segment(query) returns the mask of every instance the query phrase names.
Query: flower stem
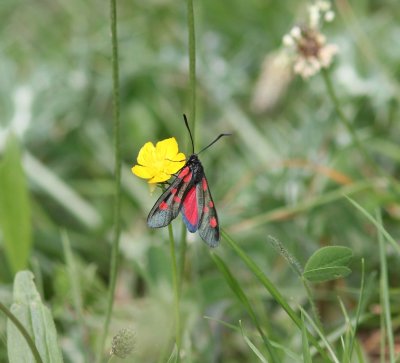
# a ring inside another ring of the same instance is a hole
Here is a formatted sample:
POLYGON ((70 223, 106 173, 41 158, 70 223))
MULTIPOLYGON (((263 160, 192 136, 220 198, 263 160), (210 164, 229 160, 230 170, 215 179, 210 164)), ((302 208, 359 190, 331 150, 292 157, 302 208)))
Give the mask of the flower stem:
POLYGON ((190 98, 190 106, 189 119, 191 124, 191 128, 194 140, 195 140, 196 110, 196 57, 195 34, 195 26, 194 13, 193 0, 187 0, 187 17, 188 35, 189 57, 189 76, 190 98))
POLYGON ((179 292, 181 293, 183 283, 184 279, 185 265, 186 260, 187 244, 187 230, 185 224, 182 223, 181 233, 180 240, 180 246, 179 267, 179 275, 178 273, 179 281, 178 280, 179 287, 179 292))
MULTIPOLYGON (((189 58, 189 120, 193 139, 195 142, 196 122, 196 58, 195 35, 195 30, 194 11, 193 0, 187 0, 187 16, 188 36, 189 58)), ((179 267, 178 283, 179 295, 181 290, 184 278, 184 272, 187 249, 187 231, 185 226, 183 224, 180 242, 179 267)))
POLYGON ((110 323, 113 306, 117 275, 119 246, 121 225, 120 211, 121 197, 121 169, 120 146, 120 121, 119 116, 120 112, 119 97, 119 72, 118 53, 117 30, 117 17, 116 0, 110 0, 110 22, 111 34, 112 56, 113 101, 113 118, 114 126, 113 130, 115 162, 115 188, 114 211, 114 234, 112 244, 110 271, 110 281, 108 293, 107 310, 102 333, 96 359, 97 363, 101 363, 104 346, 110 323))
POLYGON ((35 344, 31 337, 25 328, 12 312, 4 305, 0 302, 0 309, 12 322, 22 335, 27 343, 37 363, 43 363, 43 362, 35 344))
POLYGON ((322 333, 324 331, 323 324, 322 324, 320 316, 319 311, 315 303, 311 289, 307 280, 302 276, 301 275, 301 279, 306 292, 306 294, 308 298, 314 318, 315 323, 322 333))
POLYGON ((303 268, 297 260, 286 248, 278 239, 268 235, 268 239, 277 250, 280 254, 290 265, 297 274, 301 280, 305 289, 314 317, 316 323, 320 330, 323 331, 323 327, 317 307, 314 301, 311 289, 307 281, 303 275, 303 268))
POLYGON ((181 337, 181 330, 180 307, 180 291, 177 265, 175 249, 175 242, 171 223, 168 226, 170 245, 170 250, 171 258, 173 287, 174 291, 174 300, 175 322, 176 335, 177 357, 176 362, 180 361, 181 337))

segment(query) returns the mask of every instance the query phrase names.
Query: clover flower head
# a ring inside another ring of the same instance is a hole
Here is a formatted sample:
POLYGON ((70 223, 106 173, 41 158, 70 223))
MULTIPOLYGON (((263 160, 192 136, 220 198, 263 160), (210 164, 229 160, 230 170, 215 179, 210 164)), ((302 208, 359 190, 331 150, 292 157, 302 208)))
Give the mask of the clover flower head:
POLYGON ((148 179, 148 184, 154 184, 164 182, 170 179, 172 175, 178 171, 184 166, 186 158, 185 155, 178 150, 178 145, 176 139, 173 137, 157 142, 156 146, 151 142, 147 142, 140 150, 137 159, 138 164, 132 167, 132 172, 137 176, 144 179, 148 179))
POLYGON ((132 352, 135 346, 135 335, 134 331, 128 328, 122 328, 113 338, 112 342, 112 346, 110 354, 118 357, 123 359, 128 357, 132 352))
POLYGON ((283 38, 283 43, 285 47, 291 50, 293 54, 293 68, 295 73, 299 74, 305 79, 314 75, 319 72, 321 68, 328 68, 332 62, 334 56, 338 51, 338 47, 333 44, 327 44, 326 37, 322 34, 320 30, 324 22, 328 22, 333 20, 335 15, 331 8, 330 1, 319 0, 308 7, 308 21, 306 25, 300 27, 295 25, 283 38))

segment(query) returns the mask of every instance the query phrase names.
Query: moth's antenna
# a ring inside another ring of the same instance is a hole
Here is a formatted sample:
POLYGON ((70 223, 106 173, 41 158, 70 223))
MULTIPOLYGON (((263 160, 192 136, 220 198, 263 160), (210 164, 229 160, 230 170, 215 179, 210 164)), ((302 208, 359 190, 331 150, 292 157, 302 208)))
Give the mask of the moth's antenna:
POLYGON ((197 154, 199 154, 207 149, 215 143, 221 138, 225 136, 230 136, 233 134, 229 133, 223 133, 221 134, 213 141, 207 146, 200 150, 197 154))
POLYGON ((192 154, 196 153, 194 151, 194 142, 190 128, 188 122, 187 118, 185 114, 183 114, 185 124, 188 130, 190 136, 192 147, 192 154))

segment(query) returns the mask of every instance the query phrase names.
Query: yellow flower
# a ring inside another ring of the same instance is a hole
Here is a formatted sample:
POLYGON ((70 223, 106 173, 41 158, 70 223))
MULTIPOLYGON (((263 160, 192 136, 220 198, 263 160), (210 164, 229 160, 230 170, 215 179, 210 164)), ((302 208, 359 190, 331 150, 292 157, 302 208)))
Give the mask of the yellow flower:
POLYGON ((152 184, 159 183, 166 181, 175 173, 184 166, 186 158, 184 154, 179 152, 176 139, 174 137, 157 142, 155 147, 152 142, 147 142, 140 150, 137 159, 138 166, 137 164, 130 170, 137 176, 144 179, 149 179, 148 182, 152 184))

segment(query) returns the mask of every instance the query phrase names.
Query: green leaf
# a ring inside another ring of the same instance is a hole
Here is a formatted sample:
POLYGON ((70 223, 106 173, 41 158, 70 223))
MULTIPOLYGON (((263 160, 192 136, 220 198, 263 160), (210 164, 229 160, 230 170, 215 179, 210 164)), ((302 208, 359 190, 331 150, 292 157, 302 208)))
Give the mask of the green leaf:
MULTIPOLYGON (((57 334, 54 322, 50 311, 42 302, 33 280, 34 276, 30 271, 22 271, 16 274, 14 282, 13 303, 10 310, 26 329, 33 340, 37 348, 44 363, 62 363, 63 361, 57 338, 57 334)), ((7 342, 9 363, 32 363, 36 362, 28 345, 19 331, 12 322, 8 319, 7 328, 7 342)))
POLYGON ((3 236, 5 255, 11 270, 14 275, 18 270, 26 269, 30 253, 32 237, 31 234, 31 214, 29 197, 25 175, 22 167, 20 152, 17 141, 13 138, 9 138, 3 158, 0 164, 0 227, 3 236))
POLYGON ((343 246, 327 246, 329 247, 324 247, 318 250, 310 257, 305 266, 304 272, 303 274, 304 278, 312 282, 322 282, 340 278, 348 275, 352 272, 347 266, 352 258, 353 254, 351 249, 343 246))

